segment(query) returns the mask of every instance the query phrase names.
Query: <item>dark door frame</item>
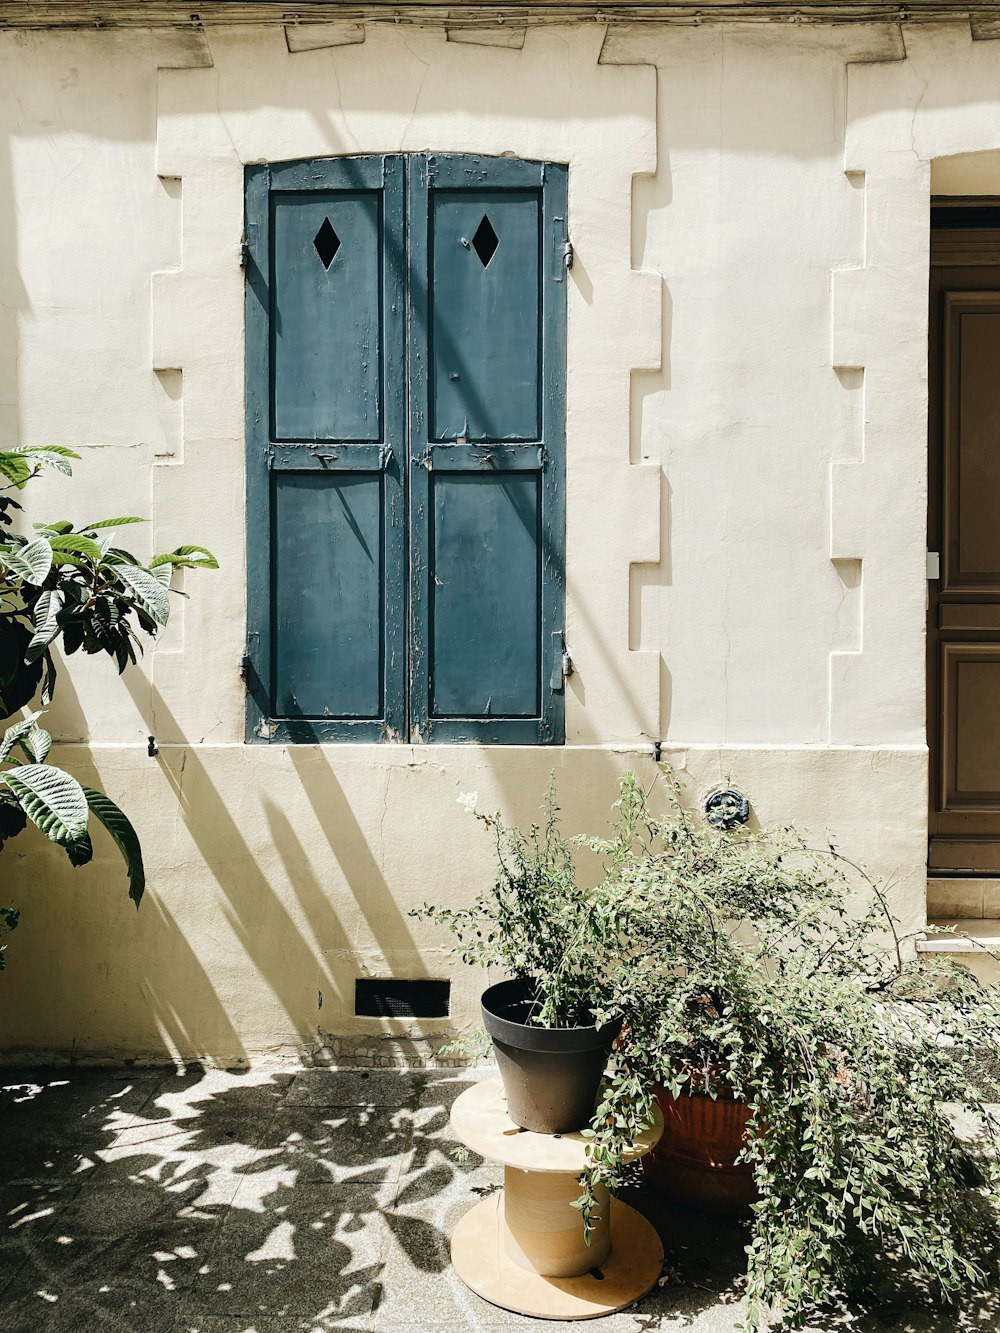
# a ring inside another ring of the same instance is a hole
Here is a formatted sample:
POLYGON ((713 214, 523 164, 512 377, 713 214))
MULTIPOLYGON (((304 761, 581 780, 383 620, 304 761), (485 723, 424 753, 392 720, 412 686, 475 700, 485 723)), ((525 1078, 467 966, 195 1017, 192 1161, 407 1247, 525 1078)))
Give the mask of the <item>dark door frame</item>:
MULTIPOLYGON (((928 326, 928 488, 927 550, 944 556, 945 524, 944 508, 945 490, 943 446, 944 326, 942 270, 960 268, 972 269, 996 269, 996 284, 1000 290, 1000 199, 981 197, 931 197, 931 219, 928 326)), ((934 844, 944 792, 943 755, 944 709, 942 695, 937 579, 929 583, 927 630, 927 738, 929 754, 929 801, 928 876, 958 876, 995 875, 998 869, 973 864, 978 856, 970 853, 968 866, 944 863, 956 860, 952 854, 935 855, 934 844)))

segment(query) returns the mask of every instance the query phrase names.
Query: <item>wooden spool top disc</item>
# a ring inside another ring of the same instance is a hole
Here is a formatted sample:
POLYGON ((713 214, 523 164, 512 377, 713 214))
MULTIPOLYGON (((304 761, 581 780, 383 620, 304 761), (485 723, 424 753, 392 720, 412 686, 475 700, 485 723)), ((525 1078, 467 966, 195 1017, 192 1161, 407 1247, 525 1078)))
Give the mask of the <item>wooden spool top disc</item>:
MULTIPOLYGON (((510 1119, 501 1080, 495 1079, 475 1084, 460 1095, 454 1104, 451 1115, 452 1128, 460 1140, 483 1157, 526 1171, 580 1173, 586 1166, 585 1149, 589 1140, 579 1131, 556 1136, 539 1134, 521 1129, 510 1119)), ((625 1154, 625 1161, 634 1161, 651 1151, 659 1140, 663 1130, 662 1115, 654 1102, 654 1123, 635 1139, 625 1154)))

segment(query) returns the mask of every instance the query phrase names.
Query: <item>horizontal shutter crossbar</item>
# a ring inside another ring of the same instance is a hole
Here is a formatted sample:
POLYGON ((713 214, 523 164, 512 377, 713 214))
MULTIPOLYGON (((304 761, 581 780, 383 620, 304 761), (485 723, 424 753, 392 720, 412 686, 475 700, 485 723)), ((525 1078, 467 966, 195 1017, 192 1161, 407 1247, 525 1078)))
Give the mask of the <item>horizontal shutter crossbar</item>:
POLYGON ((307 471, 311 472, 334 471, 361 473, 376 473, 386 470, 393 451, 384 445, 367 443, 349 444, 331 444, 325 443, 314 445, 271 443, 268 452, 268 464, 271 471, 307 471))
POLYGON ((526 445, 478 443, 474 444, 430 444, 424 465, 435 471, 463 472, 494 471, 542 471, 545 465, 545 449, 537 444, 526 445))

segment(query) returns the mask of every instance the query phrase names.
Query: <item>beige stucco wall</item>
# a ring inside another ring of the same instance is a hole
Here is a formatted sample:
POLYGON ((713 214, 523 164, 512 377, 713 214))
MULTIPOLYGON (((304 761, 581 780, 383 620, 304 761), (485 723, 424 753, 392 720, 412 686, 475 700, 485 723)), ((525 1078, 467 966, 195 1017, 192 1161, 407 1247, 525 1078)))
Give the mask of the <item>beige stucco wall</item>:
POLYGON ((142 32, 0 35, 0 444, 65 442, 83 454, 73 482, 53 476, 35 487, 34 510, 82 520, 114 512, 151 513, 144 550, 201 540, 221 558, 219 573, 188 575, 170 627, 140 668, 117 680, 107 662, 73 660, 50 715, 62 764, 97 778, 134 818, 146 852, 150 893, 136 916, 110 846, 82 872, 30 834, 7 846, 0 861, 4 895, 24 908, 2 982, 0 1045, 8 1057, 245 1059, 270 1051, 311 1052, 332 1035, 378 1029, 351 1016, 353 977, 367 971, 455 977, 457 1022, 471 1014, 478 980, 453 967, 440 936, 404 915, 419 900, 462 902, 490 873, 490 844, 454 799, 465 790, 527 821, 554 768, 570 832, 598 826, 626 767, 652 779, 654 740, 689 777, 691 797, 727 778, 749 793, 757 818, 826 830, 887 880, 904 925, 923 921, 926 794, 923 666, 927 243, 931 181, 993 181, 1000 144, 1000 43, 970 41, 967 29, 909 30, 905 46, 893 28, 656 27, 605 32, 594 25, 528 31, 522 50, 447 41, 435 30, 370 26, 363 42, 290 53, 282 29, 210 31, 205 44, 142 32), (249 160, 423 149, 515 154, 570 163, 570 227, 577 257, 569 280, 567 637, 576 669, 567 692, 567 746, 561 750, 399 746, 245 747, 239 665, 244 633, 242 177, 249 160))

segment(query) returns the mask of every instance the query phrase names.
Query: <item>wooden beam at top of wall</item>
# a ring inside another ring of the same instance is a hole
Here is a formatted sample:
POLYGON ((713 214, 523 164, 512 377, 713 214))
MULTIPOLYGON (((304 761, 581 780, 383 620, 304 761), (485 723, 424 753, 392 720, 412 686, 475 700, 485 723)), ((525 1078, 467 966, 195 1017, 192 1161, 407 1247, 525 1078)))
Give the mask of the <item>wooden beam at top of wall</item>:
POLYGON ((301 0, 296 3, 276 3, 272 0, 198 0, 184 4, 174 0, 141 0, 137 3, 120 3, 115 0, 65 0, 61 3, 42 3, 38 0, 0 0, 0 28, 38 29, 68 27, 95 28, 118 26, 164 27, 199 27, 228 24, 269 23, 291 26, 333 22, 390 21, 482 22, 496 24, 497 20, 528 24, 598 18, 610 22, 644 20, 695 24, 730 19, 797 23, 852 22, 942 22, 969 21, 984 31, 1000 19, 1000 0, 905 0, 752 0, 630 0, 626 3, 601 4, 598 0, 532 0, 528 3, 497 4, 495 0, 462 0, 449 4, 436 0, 301 0))

